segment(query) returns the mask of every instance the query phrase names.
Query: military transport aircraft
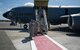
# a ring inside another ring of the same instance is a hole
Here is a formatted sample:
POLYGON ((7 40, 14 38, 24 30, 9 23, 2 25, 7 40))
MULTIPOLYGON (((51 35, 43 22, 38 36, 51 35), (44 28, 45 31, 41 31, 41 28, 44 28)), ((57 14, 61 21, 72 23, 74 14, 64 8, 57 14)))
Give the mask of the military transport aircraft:
MULTIPOLYGON (((48 22, 49 23, 53 25, 63 24, 62 23, 64 24, 65 23, 67 23, 70 29, 79 29, 80 27, 79 28, 80 24, 80 6, 48 6, 48 14, 47 18, 48 22)), ((24 28, 27 28, 27 24, 25 23, 29 23, 31 20, 32 19, 36 20, 35 19, 35 11, 34 6, 19 6, 21 7, 17 7, 13 8, 9 11, 3 14, 4 17, 10 19, 12 21, 10 25, 13 25, 14 22, 16 25, 17 21, 19 23, 23 23, 24 24, 24 28)))

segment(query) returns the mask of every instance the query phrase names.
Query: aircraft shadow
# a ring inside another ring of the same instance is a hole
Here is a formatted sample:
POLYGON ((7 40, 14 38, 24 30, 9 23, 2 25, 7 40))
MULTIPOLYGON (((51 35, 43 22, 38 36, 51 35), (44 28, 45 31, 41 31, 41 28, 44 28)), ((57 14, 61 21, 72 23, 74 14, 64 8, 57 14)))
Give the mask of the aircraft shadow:
POLYGON ((57 28, 53 28, 49 30, 52 31, 56 31, 67 32, 72 32, 74 30, 72 30, 67 27, 59 27, 57 28))
POLYGON ((21 28, 0 28, 0 30, 24 30, 21 28))
POLYGON ((21 30, 19 31, 21 32, 28 32, 28 29, 23 29, 21 30))
POLYGON ((65 35, 69 36, 80 37, 80 30, 72 30, 67 27, 61 27, 57 28, 53 28, 49 31, 55 31, 66 32, 67 34, 65 35))
POLYGON ((20 30, 20 32, 28 32, 28 29, 18 28, 0 28, 0 30, 10 30, 15 31, 16 30, 20 30))

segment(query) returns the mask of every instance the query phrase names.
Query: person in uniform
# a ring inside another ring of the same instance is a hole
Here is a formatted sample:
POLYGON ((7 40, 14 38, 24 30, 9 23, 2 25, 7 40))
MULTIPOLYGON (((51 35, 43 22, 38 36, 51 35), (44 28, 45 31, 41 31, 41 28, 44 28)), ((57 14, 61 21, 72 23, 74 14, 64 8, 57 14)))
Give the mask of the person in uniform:
POLYGON ((29 30, 31 40, 32 38, 33 37, 37 35, 38 27, 38 23, 34 20, 31 19, 31 22, 29 24, 29 30))

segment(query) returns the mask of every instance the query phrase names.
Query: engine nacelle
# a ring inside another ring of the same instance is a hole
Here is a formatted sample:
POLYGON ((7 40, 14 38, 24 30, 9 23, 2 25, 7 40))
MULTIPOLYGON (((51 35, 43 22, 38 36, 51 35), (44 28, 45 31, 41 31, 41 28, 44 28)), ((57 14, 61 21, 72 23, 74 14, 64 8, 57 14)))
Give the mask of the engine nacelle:
POLYGON ((74 15, 70 15, 68 18, 68 24, 69 28, 75 30, 76 29, 80 29, 80 14, 72 14, 74 15))

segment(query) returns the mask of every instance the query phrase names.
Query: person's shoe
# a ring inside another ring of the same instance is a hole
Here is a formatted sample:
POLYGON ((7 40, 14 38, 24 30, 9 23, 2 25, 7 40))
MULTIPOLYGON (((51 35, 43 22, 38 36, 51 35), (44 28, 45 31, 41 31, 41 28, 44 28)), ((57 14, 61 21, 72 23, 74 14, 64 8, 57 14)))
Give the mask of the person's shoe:
POLYGON ((46 31, 44 34, 47 35, 46 31))
POLYGON ((32 37, 28 37, 31 39, 32 41, 32 37))

